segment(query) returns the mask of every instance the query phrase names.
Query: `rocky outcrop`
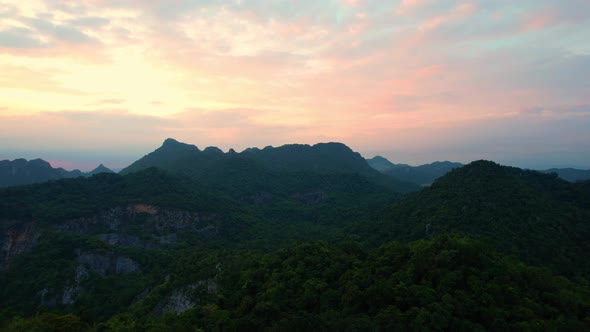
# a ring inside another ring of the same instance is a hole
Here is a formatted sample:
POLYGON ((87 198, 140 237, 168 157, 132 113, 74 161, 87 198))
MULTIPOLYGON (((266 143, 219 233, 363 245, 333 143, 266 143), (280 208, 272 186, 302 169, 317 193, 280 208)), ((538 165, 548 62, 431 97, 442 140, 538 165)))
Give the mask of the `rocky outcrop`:
POLYGON ((59 230, 81 234, 89 234, 102 231, 118 231, 122 224, 126 215, 125 208, 117 207, 99 213, 99 214, 89 217, 76 218, 57 225, 55 228, 59 230))
POLYGON ((129 257, 117 256, 110 254, 103 254, 91 252, 80 252, 78 258, 78 262, 89 268, 92 271, 102 276, 117 274, 127 274, 141 271, 139 264, 129 257))
POLYGON ((199 294, 212 294, 217 292, 217 283, 211 279, 207 280, 201 280, 197 282, 172 291, 168 297, 158 304, 154 310, 156 314, 161 315, 169 311, 175 312, 177 314, 182 313, 192 308, 200 302, 199 294))
POLYGON ((117 257, 115 261, 115 268, 114 270, 115 274, 127 274, 136 272, 140 270, 139 268, 139 264, 130 258, 126 257, 117 257))
POLYGON ((61 299, 61 304, 65 305, 72 304, 76 301, 81 289, 81 284, 84 279, 88 277, 88 271, 84 265, 80 264, 76 268, 73 281, 67 284, 63 291, 61 299))
MULTIPOLYGON (((176 209, 167 209, 145 204, 134 204, 124 207, 118 207, 109 209, 92 216, 77 218, 56 224, 52 227, 56 230, 91 236, 113 246, 149 248, 163 247, 175 244, 184 233, 195 233, 209 237, 216 236, 219 232, 216 215, 212 215, 176 209)), ((9 269, 16 256, 31 249, 38 239, 40 234, 33 223, 11 220, 0 220, 0 272, 9 269)), ((98 267, 100 259, 95 257, 93 264, 98 267)), ((101 271, 105 269, 96 267, 101 271)), ((81 256, 83 261, 85 256, 81 256)))
POLYGON ((14 258, 18 255, 31 249, 34 245, 39 236, 33 223, 24 223, 5 221, 0 221, 0 230, 2 231, 0 235, 0 271, 9 270, 14 258))
POLYGON ((125 207, 120 207, 108 209, 93 216, 73 219, 54 226, 58 230, 80 234, 91 235, 100 240, 114 246, 138 247, 149 248, 171 245, 178 241, 177 233, 192 232, 208 236, 212 236, 218 233, 217 227, 214 222, 218 218, 214 215, 175 209, 166 209, 151 205, 143 204, 135 204, 125 207), (136 232, 139 225, 144 236, 140 238, 136 232))
POLYGON ((137 247, 146 247, 147 245, 136 236, 123 234, 113 233, 108 233, 106 234, 99 234, 95 236, 98 239, 105 242, 110 245, 116 246, 137 247))

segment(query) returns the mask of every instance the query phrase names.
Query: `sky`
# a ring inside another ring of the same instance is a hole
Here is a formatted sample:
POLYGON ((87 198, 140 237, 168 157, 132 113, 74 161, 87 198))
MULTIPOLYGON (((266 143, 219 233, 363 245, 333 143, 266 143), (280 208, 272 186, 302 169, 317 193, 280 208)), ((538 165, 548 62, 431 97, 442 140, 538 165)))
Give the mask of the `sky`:
POLYGON ((421 164, 439 160, 466 162, 483 158, 525 168, 573 167, 590 168, 590 0, 284 0, 280 1, 230 0, 93 0, 79 1, 57 0, 0 0, 0 159, 43 158, 56 166, 88 170, 101 163, 114 168, 123 167, 160 146, 168 136, 203 148, 216 145, 224 150, 294 143, 343 142, 366 157, 381 155, 396 163, 421 164))

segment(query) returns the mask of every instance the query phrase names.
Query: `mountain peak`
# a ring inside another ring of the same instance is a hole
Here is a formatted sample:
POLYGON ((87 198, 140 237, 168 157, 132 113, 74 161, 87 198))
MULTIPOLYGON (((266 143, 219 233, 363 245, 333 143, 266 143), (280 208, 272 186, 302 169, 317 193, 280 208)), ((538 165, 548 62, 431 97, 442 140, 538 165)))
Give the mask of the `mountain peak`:
POLYGON ((176 145, 181 144, 180 142, 172 138, 169 138, 165 139, 162 145, 165 146, 176 145))
POLYGON ((151 167, 158 167, 164 169, 166 169, 178 164, 180 160, 193 158, 201 153, 197 146, 180 142, 172 138, 167 138, 163 143, 161 147, 138 160, 122 170, 118 173, 123 175, 143 169, 151 167))
POLYGON ((220 155, 224 154, 222 150, 217 147, 213 146, 209 146, 204 149, 203 152, 215 155, 220 155))
POLYGON ((113 171, 105 166, 101 163, 100 165, 93 170, 87 173, 87 176, 89 176, 101 173, 114 173, 113 171))
POLYGON ((176 139, 171 138, 167 138, 163 143, 159 150, 175 150, 175 151, 179 150, 192 152, 197 151, 195 152, 200 152, 200 151, 197 146, 177 141, 176 139))
POLYGON ((376 156, 372 158, 366 160, 369 160, 381 162, 385 162, 392 163, 389 160, 384 157, 383 157, 379 155, 376 156))

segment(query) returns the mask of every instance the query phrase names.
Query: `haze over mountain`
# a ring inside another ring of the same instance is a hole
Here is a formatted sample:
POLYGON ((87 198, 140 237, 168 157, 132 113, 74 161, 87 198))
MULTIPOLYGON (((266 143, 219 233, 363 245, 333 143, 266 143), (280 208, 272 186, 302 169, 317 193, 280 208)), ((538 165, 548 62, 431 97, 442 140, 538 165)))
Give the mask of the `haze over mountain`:
POLYGON ((114 171, 108 168, 102 164, 96 167, 96 168, 89 172, 85 173, 86 176, 90 176, 102 173, 114 173, 114 171))
POLYGON ((62 168, 54 168, 47 162, 41 159, 35 159, 28 161, 25 159, 16 159, 12 161, 8 160, 0 160, 0 187, 23 185, 67 178, 73 178, 81 176, 90 176, 101 173, 112 173, 112 171, 101 164, 95 169, 88 173, 84 173, 79 170, 68 171, 62 168))
POLYGON ((588 180, 590 180, 590 169, 586 170, 575 169, 571 168, 553 168, 547 170, 541 171, 547 173, 556 173, 562 178, 568 181, 573 182, 588 180))
POLYGON ((393 164, 388 160, 380 156, 375 157, 367 160, 368 164, 382 173, 397 179, 400 180, 414 183, 422 186, 429 185, 436 179, 451 171, 452 169, 462 167, 464 164, 446 161, 442 162, 435 162, 428 164, 417 166, 412 166, 405 164, 393 164))
MULTIPOLYGON (((432 163, 418 166, 412 166, 405 164, 395 164, 380 155, 366 160, 370 166, 382 173, 402 181, 411 182, 422 186, 429 185, 437 179, 452 170, 464 166, 460 163, 446 161, 442 162, 437 161, 432 163)), ((538 170, 544 173, 556 173, 564 180, 572 182, 581 181, 590 179, 590 170, 584 170, 569 168, 560 169, 555 168, 546 170, 538 170)))

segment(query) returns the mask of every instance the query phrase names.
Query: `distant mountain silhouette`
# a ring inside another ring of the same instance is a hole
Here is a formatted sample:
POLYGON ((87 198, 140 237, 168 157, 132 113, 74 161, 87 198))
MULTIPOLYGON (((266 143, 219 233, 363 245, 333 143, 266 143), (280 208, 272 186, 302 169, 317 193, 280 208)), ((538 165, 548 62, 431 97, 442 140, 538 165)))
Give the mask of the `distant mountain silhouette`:
POLYGON ((547 173, 557 173, 559 177, 567 181, 572 182, 582 181, 586 180, 590 180, 590 170, 585 170, 570 168, 554 168, 550 169, 541 171, 547 173))
POLYGON ((113 173, 113 171, 101 164, 92 171, 85 173, 77 169, 70 171, 60 168, 53 168, 48 161, 40 159, 35 159, 28 161, 25 159, 16 159, 14 160, 4 160, 0 161, 0 187, 4 187, 24 185, 68 178, 74 178, 82 176, 90 176, 101 173, 113 173))
MULTIPOLYGON (((422 186, 430 184, 453 169, 464 166, 460 163, 447 161, 441 162, 439 161, 418 166, 411 166, 407 164, 396 164, 381 156, 376 156, 370 159, 367 159, 367 163, 373 168, 382 173, 402 181, 411 182, 422 186)), ((537 170, 543 173, 555 173, 564 180, 571 182, 590 180, 590 170, 585 170, 570 168, 554 168, 546 170, 537 170)))
POLYGON ((96 174, 105 173, 114 173, 114 171, 108 168, 102 164, 101 164, 93 170, 84 174, 87 176, 91 176, 96 174))
POLYGON ((28 161, 25 159, 16 159, 12 161, 8 160, 0 161, 0 187, 12 186, 29 184, 65 178, 70 178, 82 176, 82 172, 78 170, 68 171, 62 168, 53 168, 48 162, 41 159, 35 159, 28 161))
POLYGON ((368 164, 375 169, 387 175, 402 181, 411 182, 422 186, 431 184, 435 180, 455 168, 461 167, 464 165, 460 163, 446 161, 442 162, 437 161, 432 163, 419 166, 412 166, 405 164, 394 164, 385 158, 380 156, 377 156, 371 159, 367 159, 368 164))
POLYGON ((382 185, 399 192, 407 192, 419 189, 415 184, 398 180, 385 176, 369 166, 362 156, 341 143, 320 143, 312 146, 301 144, 292 144, 275 147, 268 146, 263 149, 249 148, 240 153, 230 150, 227 154, 215 147, 209 147, 202 151, 194 145, 185 144, 170 138, 165 140, 161 147, 140 159, 121 171, 122 175, 148 168, 155 167, 194 178, 204 178, 211 180, 218 176, 220 181, 227 181, 230 176, 241 182, 247 178, 257 178, 261 181, 265 180, 265 174, 302 173, 325 174, 358 174, 375 183, 382 185))

